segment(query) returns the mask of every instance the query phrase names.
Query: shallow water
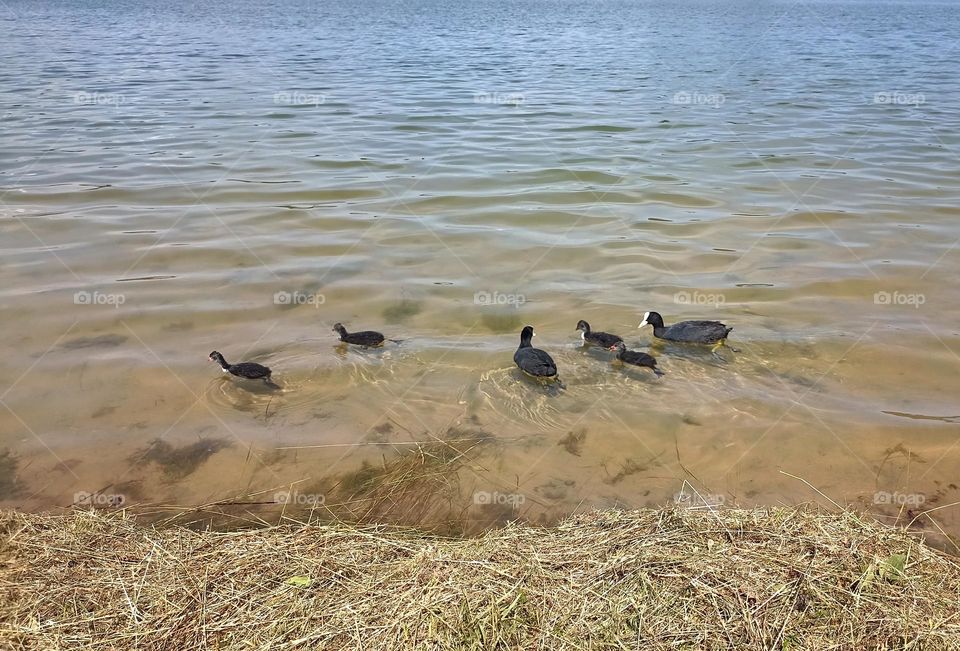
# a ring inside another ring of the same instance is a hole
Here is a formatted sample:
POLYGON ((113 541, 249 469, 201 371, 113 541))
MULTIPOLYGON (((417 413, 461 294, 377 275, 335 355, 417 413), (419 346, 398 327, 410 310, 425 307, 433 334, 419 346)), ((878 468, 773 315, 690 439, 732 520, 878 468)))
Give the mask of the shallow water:
MULTIPOLYGON (((953 41, 960 25, 957 5, 917 2, 572 2, 174 3, 152 8, 110 2, 16 1, 2 5, 0 196, 0 506, 30 509, 65 507, 92 492, 97 507, 225 504, 180 514, 187 519, 221 518, 226 526, 303 512, 471 531, 515 517, 542 523, 590 507, 720 503, 752 506, 835 500, 908 524, 921 511, 960 502, 958 335, 960 78, 953 41), (733 326, 734 353, 662 345, 635 325, 653 308, 669 321, 715 317, 733 326), (582 349, 574 326, 580 318, 658 356, 665 377, 613 365, 610 353, 582 349), (566 390, 537 386, 521 376, 511 362, 520 327, 535 324, 538 345, 555 356, 566 390), (227 379, 205 357, 216 348, 230 360, 267 363, 280 389, 227 379), (345 349, 330 331, 336 321, 398 339, 377 350, 345 349)), ((948 506, 912 523, 938 534, 960 535, 960 509, 948 506)))

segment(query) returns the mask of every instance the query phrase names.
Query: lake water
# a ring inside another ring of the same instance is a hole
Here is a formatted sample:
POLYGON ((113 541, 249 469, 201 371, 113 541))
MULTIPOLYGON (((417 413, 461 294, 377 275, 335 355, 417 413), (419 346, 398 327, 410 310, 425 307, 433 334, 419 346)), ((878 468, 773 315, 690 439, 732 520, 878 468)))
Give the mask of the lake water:
POLYGON ((932 532, 949 549, 960 525, 960 338, 960 67, 958 3, 909 2, 562 2, 171 2, 162 4, 12 0, 1 7, 0 160, 0 505, 37 511, 89 500, 226 526, 307 514, 470 532, 514 518, 547 523, 588 508, 682 504, 773 505, 836 501, 932 532), (733 352, 659 345, 637 324, 648 309, 668 320, 719 319, 733 326, 733 352), (580 318, 658 356, 665 377, 613 367, 609 352, 582 349, 575 325, 580 318), (511 361, 521 327, 529 322, 558 364, 566 390, 542 388, 521 377, 511 361), (280 389, 229 380, 206 357, 215 348, 231 360, 267 363, 280 389), (331 327, 336 321, 397 339, 378 351, 340 348, 331 327))

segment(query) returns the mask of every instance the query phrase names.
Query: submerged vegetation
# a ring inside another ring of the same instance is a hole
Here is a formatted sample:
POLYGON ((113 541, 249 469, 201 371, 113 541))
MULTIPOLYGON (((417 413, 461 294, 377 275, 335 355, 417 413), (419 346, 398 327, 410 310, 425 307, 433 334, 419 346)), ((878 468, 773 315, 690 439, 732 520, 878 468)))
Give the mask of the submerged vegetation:
MULTIPOLYGON (((845 513, 831 514, 801 509, 695 511, 687 509, 600 511, 569 518, 553 529, 511 525, 471 539, 451 539, 380 527, 293 524, 238 532, 197 532, 175 526, 146 527, 122 513, 75 511, 62 515, 7 513, 0 516, 0 637, 19 649, 133 648, 178 651, 197 648, 238 649, 535 649, 960 649, 960 564, 923 544, 915 535, 845 513)), ((358 477, 354 490, 365 491, 371 477, 358 477)))
POLYGON ((155 463, 162 468, 167 477, 171 479, 180 479, 193 473, 208 459, 219 451, 231 446, 231 442, 226 439, 204 439, 191 444, 175 447, 168 442, 157 438, 131 458, 138 462, 150 462, 155 463))
POLYGON ((378 463, 363 462, 357 470, 341 476, 334 481, 328 480, 303 487, 302 492, 309 494, 319 493, 329 496, 324 503, 324 515, 352 522, 389 522, 432 523, 432 531, 454 534, 462 533, 462 517, 450 517, 462 500, 459 472, 462 466, 472 460, 473 455, 494 445, 495 437, 480 429, 451 428, 435 441, 411 447, 378 463))
POLYGON ((17 471, 19 463, 17 457, 11 453, 7 448, 0 451, 0 499, 7 499, 15 496, 20 493, 20 485, 17 479, 17 471))

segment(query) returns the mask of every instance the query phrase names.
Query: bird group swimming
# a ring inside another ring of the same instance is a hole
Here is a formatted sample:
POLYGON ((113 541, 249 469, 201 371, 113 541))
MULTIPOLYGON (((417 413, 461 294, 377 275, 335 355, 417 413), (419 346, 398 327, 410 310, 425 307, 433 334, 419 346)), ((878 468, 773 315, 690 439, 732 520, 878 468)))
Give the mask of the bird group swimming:
MULTIPOLYGON (((732 328, 718 321, 695 320, 683 321, 666 327, 661 314, 652 311, 645 313, 638 329, 651 324, 655 338, 676 343, 713 346, 714 352, 725 343, 732 328)), ((540 381, 555 382, 562 387, 556 363, 548 353, 532 346, 532 339, 535 335, 533 326, 527 325, 520 332, 520 343, 513 357, 515 365, 527 375, 540 381)), ((615 334, 592 330, 588 321, 580 320, 575 329, 580 332, 584 345, 595 345, 616 353, 615 359, 624 364, 650 369, 659 377, 663 375, 654 357, 647 353, 627 349, 622 337, 615 334)), ((244 362, 230 365, 219 351, 212 351, 208 359, 217 363, 224 372, 244 379, 261 380, 274 387, 271 369, 258 363, 244 362)), ((386 339, 383 334, 376 331, 349 332, 342 323, 336 323, 333 328, 342 343, 370 348, 383 346, 386 339)))

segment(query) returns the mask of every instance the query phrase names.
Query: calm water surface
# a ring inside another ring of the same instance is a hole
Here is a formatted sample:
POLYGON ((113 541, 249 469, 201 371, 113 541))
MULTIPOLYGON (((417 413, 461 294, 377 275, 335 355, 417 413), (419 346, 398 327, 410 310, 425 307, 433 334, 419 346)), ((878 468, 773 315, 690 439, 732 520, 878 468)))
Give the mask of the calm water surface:
POLYGON ((950 547, 959 534, 960 434, 960 289, 960 128, 959 5, 916 2, 428 2, 173 2, 151 7, 129 2, 10 1, 0 7, 0 202, 0 506, 34 510, 69 506, 85 493, 150 508, 232 502, 183 514, 238 523, 303 512, 471 531, 516 517, 539 523, 596 506, 636 507, 671 503, 677 493, 740 506, 790 504, 831 498, 906 524, 927 508, 945 507, 913 522, 950 547), (658 346, 637 324, 646 310, 659 310, 668 321, 716 317, 734 326, 732 352, 658 346), (581 318, 659 356, 665 378, 612 366, 606 352, 583 350, 574 327, 581 318), (520 378, 510 359, 526 322, 557 361, 568 389, 554 392, 520 378), (229 381, 206 359, 215 348, 231 359, 271 365, 280 389, 229 381), (379 350, 342 349, 330 329, 337 320, 354 329, 377 328, 396 341, 379 350))

